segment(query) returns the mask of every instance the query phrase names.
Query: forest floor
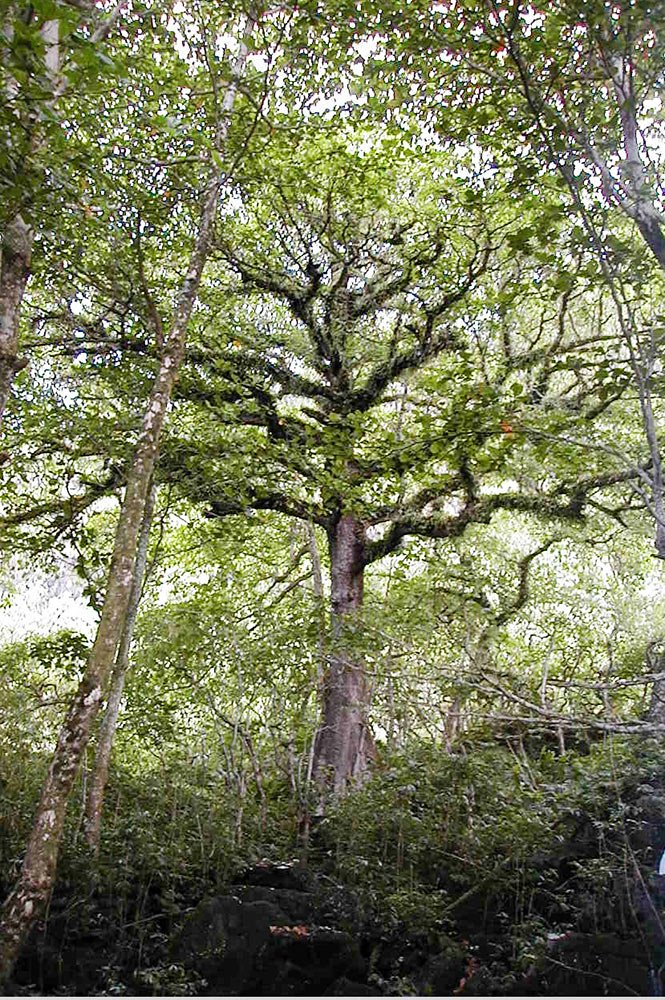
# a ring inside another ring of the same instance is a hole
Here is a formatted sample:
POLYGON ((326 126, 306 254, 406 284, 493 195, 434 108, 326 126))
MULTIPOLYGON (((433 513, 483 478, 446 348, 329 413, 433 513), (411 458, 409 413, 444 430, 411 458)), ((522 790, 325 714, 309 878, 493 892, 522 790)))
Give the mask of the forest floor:
MULTIPOLYGON (((125 792, 126 824, 111 828, 99 859, 92 861, 74 830, 62 858, 58 883, 45 918, 37 925, 17 967, 8 995, 283 996, 537 996, 662 995, 660 976, 665 956, 665 877, 656 874, 665 824, 665 798, 659 784, 664 761, 659 746, 589 747, 559 759, 541 746, 525 748, 530 783, 521 782, 507 747, 486 740, 471 752, 444 758, 425 752, 394 761, 313 832, 307 854, 297 852, 297 824, 282 802, 257 822, 253 838, 210 861, 214 834, 201 826, 200 796, 181 804, 176 823, 181 839, 173 842, 165 819, 146 808, 147 783, 132 797, 127 775, 115 774, 113 787, 125 792)), ((2 825, 3 889, 8 886, 9 861, 17 855, 12 824, 2 825)))

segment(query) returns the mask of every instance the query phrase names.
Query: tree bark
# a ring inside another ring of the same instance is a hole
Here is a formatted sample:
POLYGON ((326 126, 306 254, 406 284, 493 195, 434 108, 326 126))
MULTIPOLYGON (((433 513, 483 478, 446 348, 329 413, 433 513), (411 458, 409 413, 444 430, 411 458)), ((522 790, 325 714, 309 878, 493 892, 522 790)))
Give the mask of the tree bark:
POLYGON ((113 742, 117 725, 136 619, 141 599, 147 561, 150 532, 155 505, 156 489, 153 481, 147 501, 138 542, 131 593, 123 632, 111 679, 111 685, 103 721, 100 729, 92 777, 89 786, 85 809, 85 834, 87 842, 96 856, 99 852, 101 833, 101 816, 113 742))
POLYGON ((654 676, 649 705, 645 717, 647 722, 660 725, 665 724, 665 643, 661 640, 655 640, 648 645, 646 655, 646 670, 654 676))
MULTIPOLYGON (((27 935, 47 902, 54 882, 60 841, 63 830, 67 805, 75 777, 113 667, 127 614, 134 575, 138 536, 143 521, 157 454, 160 435, 179 368, 185 354, 185 334, 207 258, 224 171, 216 164, 211 169, 204 193, 199 227, 187 270, 175 304, 169 333, 137 443, 118 524, 104 603, 95 642, 83 678, 62 726, 55 752, 48 770, 20 876, 0 911, 0 984, 8 979, 27 935)), ((215 143, 219 149, 228 131, 229 118, 237 91, 237 78, 244 67, 248 51, 244 36, 253 22, 247 18, 238 55, 234 63, 232 80, 225 93, 215 143)))
POLYGON ((87 744, 116 654, 126 616, 134 572, 136 545, 142 521, 160 433, 181 355, 180 351, 167 353, 162 362, 143 423, 129 477, 116 535, 106 594, 96 638, 83 678, 62 726, 56 748, 47 773, 21 873, 14 888, 4 903, 0 916, 0 982, 8 978, 27 934, 47 901, 54 881, 60 840, 64 825, 67 804, 83 752, 87 744))
POLYGON ((25 362, 17 357, 19 334, 20 309, 30 271, 33 232, 19 213, 6 227, 3 234, 0 267, 0 422, 2 419, 15 373, 25 366, 25 362))
MULTIPOLYGON (((30 274, 34 229, 26 223, 18 211, 12 220, 7 224, 3 233, 0 266, 0 425, 3 418, 15 374, 27 365, 27 361, 18 357, 18 352, 21 306, 30 274)), ((59 34, 59 20, 46 20, 39 31, 45 46, 44 57, 44 66, 51 90, 47 105, 51 111, 55 108, 59 90, 60 55, 59 34)), ((10 76, 7 81, 5 96, 12 102, 18 89, 15 79, 10 76)), ((10 15, 3 25, 6 37, 12 37, 14 31, 10 15)), ((33 148, 38 149, 43 141, 38 130, 32 137, 33 148)), ((1 460, 7 457, 4 453, 1 460)))
POLYGON ((353 781, 361 781, 367 774, 374 752, 373 738, 367 722, 368 700, 368 682, 362 658, 354 648, 353 635, 363 603, 363 584, 366 537, 364 525, 354 514, 345 514, 329 529, 328 536, 331 571, 331 645, 323 688, 322 723, 316 741, 313 772, 324 801, 328 798, 338 799, 353 781))

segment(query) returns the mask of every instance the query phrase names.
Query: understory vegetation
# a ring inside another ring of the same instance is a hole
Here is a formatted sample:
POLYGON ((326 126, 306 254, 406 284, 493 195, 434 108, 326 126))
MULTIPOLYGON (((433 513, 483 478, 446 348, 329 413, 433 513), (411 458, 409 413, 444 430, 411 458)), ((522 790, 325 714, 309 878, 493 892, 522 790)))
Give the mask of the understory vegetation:
MULTIPOLYGON (((638 995, 659 950, 644 931, 646 883, 658 860, 663 809, 654 811, 653 796, 662 783, 663 751, 654 741, 603 740, 561 756, 544 740, 516 750, 516 738, 481 732, 460 741, 453 754, 418 745, 380 757, 375 776, 365 789, 352 793, 319 830, 306 858, 330 895, 346 889, 338 904, 338 923, 365 937, 375 959, 369 981, 380 995, 420 993, 422 965, 457 941, 466 953, 457 988, 472 995, 540 995, 569 982, 593 994, 638 995), (590 941, 621 938, 634 943, 634 953, 620 956, 620 975, 605 958, 601 967, 580 972, 578 960, 564 954, 550 962, 552 944, 575 932, 587 950, 590 941), (641 912, 636 912, 636 896, 642 896, 641 912)), ((281 775, 266 773, 267 804, 251 785, 243 797, 222 785, 218 771, 198 760, 171 760, 139 775, 118 766, 110 777, 103 849, 93 862, 81 834, 82 786, 74 796, 55 892, 17 971, 17 992, 163 995, 205 992, 205 980, 172 959, 168 942, 200 899, 221 892, 257 860, 303 859, 297 824, 299 805, 281 775)), ((14 876, 31 823, 44 760, 3 756, 3 814, 2 871, 7 886, 14 876)))
MULTIPOLYGON (((643 659, 643 605, 630 606, 639 552, 602 558, 585 601, 577 573, 570 591, 561 584, 552 608, 551 575, 558 572, 554 553, 531 581, 531 600, 488 640, 485 624, 497 613, 472 601, 465 617, 458 598, 436 588, 440 560, 418 560, 419 572, 400 572, 399 565, 367 595, 368 620, 358 639, 372 676, 376 753, 370 779, 317 817, 311 767, 320 643, 311 577, 291 589, 282 571, 276 596, 265 547, 269 540, 287 567, 295 539, 265 522, 239 536, 230 526, 210 536, 224 574, 201 581, 202 547, 184 557, 181 530, 160 540, 164 555, 153 570, 139 622, 106 791, 100 852, 94 857, 85 838, 86 801, 95 755, 87 752, 70 801, 56 887, 17 967, 14 991, 165 995, 207 992, 207 978, 171 951, 179 930, 201 900, 226 892, 260 862, 306 864, 318 879, 338 925, 364 942, 367 987, 379 996, 439 992, 433 959, 447 954, 449 993, 538 995, 570 989, 631 995, 656 982, 660 950, 658 866, 665 813, 662 739, 638 727, 649 712, 652 684, 643 659), (254 582, 237 606, 235 572, 254 582), (170 577, 169 543, 178 551, 176 580, 170 577), (473 635, 482 637, 482 662, 471 656, 473 635)), ((67 629, 41 636, 33 632, 4 646, 1 737, 1 872, 8 891, 18 872, 61 713, 86 663, 90 641, 86 635, 67 629)), ((497 565, 503 565, 508 604, 516 582, 503 553, 486 550, 488 580, 498 581, 497 565)), ((460 567, 471 540, 457 543, 460 567)))

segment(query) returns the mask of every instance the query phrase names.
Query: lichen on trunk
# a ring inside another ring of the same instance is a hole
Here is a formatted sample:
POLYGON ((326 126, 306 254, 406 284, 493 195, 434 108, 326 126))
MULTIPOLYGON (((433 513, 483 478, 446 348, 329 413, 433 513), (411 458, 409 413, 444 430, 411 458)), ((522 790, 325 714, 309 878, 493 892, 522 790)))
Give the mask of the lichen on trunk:
POLYGON ((145 577, 150 533, 156 497, 155 485, 153 481, 147 500, 138 541, 132 586, 123 632, 113 670, 110 689, 97 743, 94 767, 85 806, 85 832, 87 843, 96 855, 99 851, 101 832, 101 818, 112 747, 119 715, 126 674, 129 664, 129 655, 145 577))
POLYGON ((117 529, 102 615, 83 679, 62 725, 58 741, 44 783, 38 808, 21 872, 14 888, 5 901, 0 914, 0 983, 8 979, 22 945, 32 925, 46 905, 55 877, 59 847, 69 798, 80 762, 91 733, 116 655, 127 613, 134 572, 138 535, 143 518, 160 435, 178 366, 162 359, 131 467, 117 529))

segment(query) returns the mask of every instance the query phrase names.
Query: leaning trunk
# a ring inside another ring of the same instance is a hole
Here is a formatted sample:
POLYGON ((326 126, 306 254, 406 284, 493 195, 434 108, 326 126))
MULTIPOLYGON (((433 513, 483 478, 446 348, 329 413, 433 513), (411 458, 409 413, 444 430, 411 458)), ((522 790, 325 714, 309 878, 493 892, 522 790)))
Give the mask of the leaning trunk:
POLYGON ((99 852, 101 832, 101 817, 111 754, 129 660, 129 655, 142 592, 147 560, 150 531, 154 509, 156 492, 154 482, 149 493, 138 542, 131 593, 123 632, 111 680, 111 685, 103 720, 100 729, 92 777, 90 782, 86 804, 85 827, 86 840, 95 855, 99 852))
POLYGON ((87 744, 116 655, 128 609, 139 529, 143 520, 149 485, 153 472, 159 437, 182 352, 166 354, 161 364, 137 446, 118 525, 102 614, 95 641, 83 679, 62 726, 57 745, 48 770, 21 873, 0 914, 0 982, 8 978, 21 947, 32 925, 47 902, 54 881, 59 845, 63 829, 67 804, 83 752, 87 744))
MULTIPOLYGON (((83 679, 62 727, 57 746, 48 771, 20 876, 0 911, 0 983, 8 979, 22 945, 50 895, 54 881, 59 847, 69 795, 116 657, 127 613, 134 576, 137 543, 153 475, 161 431, 179 368, 184 356, 186 331, 207 257, 224 172, 217 164, 211 171, 204 193, 199 229, 189 263, 174 309, 169 334, 134 455, 118 525, 102 614, 96 638, 83 679)), ((225 94, 216 139, 219 148, 227 134, 229 118, 237 90, 237 78, 247 59, 248 48, 244 38, 233 67, 233 78, 225 94)))
POLYGON ((369 692, 365 667, 354 640, 362 608, 365 547, 365 528, 354 515, 348 514, 341 517, 328 533, 331 570, 332 604, 331 615, 331 649, 328 659, 323 691, 322 722, 317 738, 314 765, 314 777, 324 797, 338 798, 353 781, 361 780, 366 774, 374 754, 373 739, 367 723, 369 692))

